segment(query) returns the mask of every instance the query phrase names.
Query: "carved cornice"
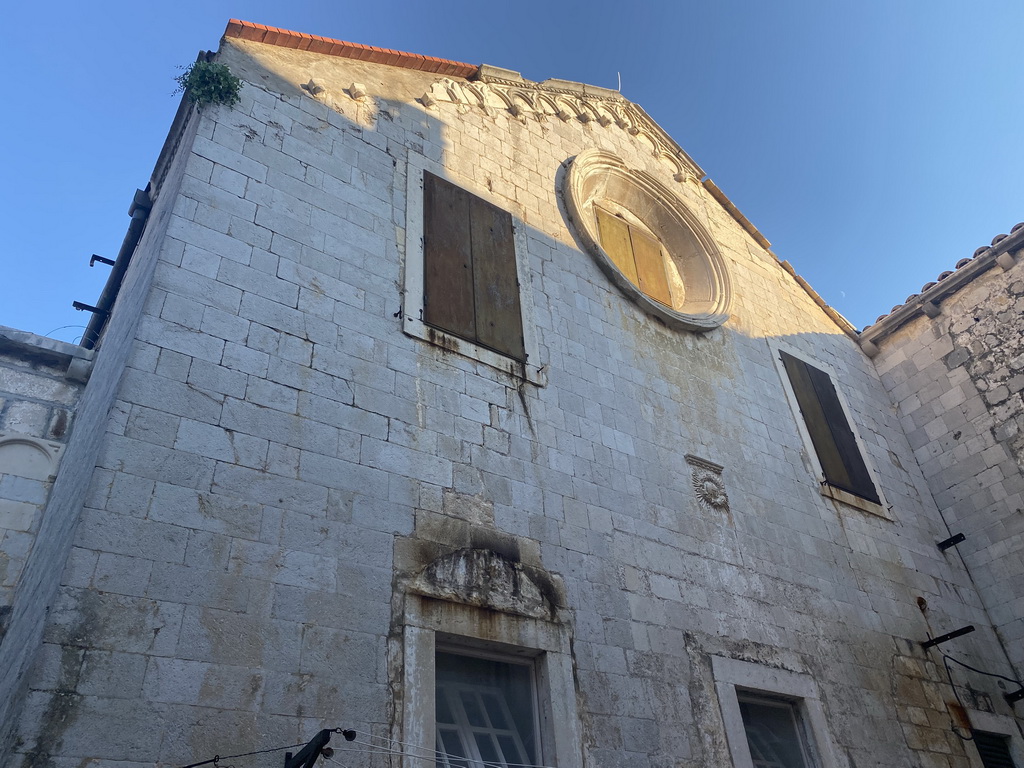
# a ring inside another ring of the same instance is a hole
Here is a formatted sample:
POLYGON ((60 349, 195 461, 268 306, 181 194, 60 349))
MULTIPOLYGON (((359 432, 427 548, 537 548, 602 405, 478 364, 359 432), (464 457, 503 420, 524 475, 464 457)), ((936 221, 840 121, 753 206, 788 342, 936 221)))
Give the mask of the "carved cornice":
POLYGON ((517 72, 484 66, 475 81, 464 81, 446 77, 434 82, 419 101, 430 110, 442 102, 479 109, 487 113, 505 112, 517 119, 551 119, 595 125, 601 128, 623 130, 632 135, 638 143, 647 145, 652 154, 667 165, 674 179, 679 183, 691 179, 698 181, 706 174, 669 135, 641 108, 625 99, 617 91, 568 81, 552 80, 537 82, 517 78, 517 72))
POLYGON ((716 473, 720 474, 724 468, 723 466, 692 454, 685 454, 684 459, 685 457, 686 462, 692 466, 697 467, 716 473))

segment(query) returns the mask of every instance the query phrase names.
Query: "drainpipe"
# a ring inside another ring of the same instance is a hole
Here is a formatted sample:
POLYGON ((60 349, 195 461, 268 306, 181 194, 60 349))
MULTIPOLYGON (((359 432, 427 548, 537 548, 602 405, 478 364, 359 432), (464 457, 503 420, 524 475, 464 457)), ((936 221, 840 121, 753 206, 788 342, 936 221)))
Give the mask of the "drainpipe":
POLYGON ((131 217, 130 225, 98 302, 94 308, 75 302, 75 308, 91 311, 93 315, 79 345, 88 350, 95 348, 103 331, 119 292, 126 271, 144 230, 152 205, 148 191, 136 190, 128 213, 131 217))

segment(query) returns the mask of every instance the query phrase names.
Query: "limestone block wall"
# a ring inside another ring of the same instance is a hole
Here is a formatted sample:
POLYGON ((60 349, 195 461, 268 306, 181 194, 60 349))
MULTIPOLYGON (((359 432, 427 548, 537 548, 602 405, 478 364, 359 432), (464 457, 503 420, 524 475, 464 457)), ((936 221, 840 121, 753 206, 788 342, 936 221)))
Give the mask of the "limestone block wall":
MULTIPOLYGON (((171 152, 161 192, 150 190, 155 202, 103 334, 100 348, 93 355, 74 347, 72 371, 88 363, 88 382, 78 401, 66 446, 42 515, 36 540, 24 566, 5 632, 0 645, 0 761, 16 764, 12 753, 35 748, 36 740, 27 741, 18 726, 31 721, 32 733, 44 738, 49 729, 39 726, 40 715, 48 723, 61 723, 79 705, 80 693, 63 681, 47 695, 47 706, 41 710, 28 685, 31 669, 37 663, 44 666, 52 659, 42 641, 45 623, 58 606, 58 590, 65 577, 65 569, 74 574, 77 559, 72 555, 72 542, 81 520, 83 506, 93 480, 98 452, 109 422, 118 418, 112 410, 127 358, 134 346, 135 332, 175 202, 184 163, 171 152)), ((62 669, 71 676, 82 663, 86 643, 97 649, 86 630, 60 651, 62 669)), ((178 138, 187 146, 194 131, 194 124, 184 124, 178 138)), ((24 759, 28 765, 44 764, 47 758, 35 752, 24 759)), ((90 658, 90 664, 104 659, 102 650, 90 658)), ((132 542, 110 542, 107 546, 133 546, 132 542)))
POLYGON ((63 450, 72 430, 75 410, 83 384, 68 377, 68 367, 77 355, 88 355, 72 345, 0 326, 0 638, 5 634, 10 611, 25 563, 30 555, 63 450))
POLYGON ((1019 258, 1008 270, 996 265, 941 303, 941 315, 933 319, 920 317, 884 339, 876 363, 883 380, 898 405, 900 416, 934 497, 952 533, 962 533, 968 538, 955 549, 966 563, 1019 676, 1024 675, 1024 511, 1024 399, 1024 271, 1019 258))
MULTIPOLYGON (((515 110, 495 105, 480 84, 439 81, 435 75, 229 39, 218 56, 246 81, 238 107, 205 109, 180 145, 183 178, 153 263, 153 282, 135 287, 142 311, 102 440, 80 522, 32 679, 14 765, 77 765, 92 758, 132 765, 183 765, 210 757, 305 741, 323 726, 356 728, 367 765, 389 765, 397 743, 424 737, 422 670, 437 636, 524 644, 548 657, 555 712, 577 712, 554 739, 559 766, 697 766, 730 764, 714 658, 743 662, 806 682, 827 723, 819 745, 837 766, 908 765, 967 768, 976 758, 949 728, 952 688, 919 640, 973 622, 980 629, 955 647, 967 662, 991 669, 1005 657, 963 563, 933 546, 947 531, 875 367, 793 279, 700 184, 657 150, 657 133, 560 112, 555 96, 515 110), (410 174, 431 163, 463 187, 513 213, 528 269, 521 277, 542 385, 402 332, 410 242, 410 174), (576 244, 560 198, 566 160, 591 147, 607 149, 675 191, 715 241, 730 272, 734 302, 726 325, 704 334, 668 330, 637 309, 576 244), (783 345, 828 366, 849 408, 888 506, 879 516, 822 497, 773 357, 783 345), (528 573, 540 596, 525 608, 513 600, 481 613, 474 586, 431 578, 448 562, 500 562, 504 573, 528 573), (694 467, 718 464, 729 504, 703 504, 694 488, 694 467)), ((1007 711, 988 679, 956 678, 966 705, 998 716, 1007 711)), ((254 757, 251 765, 279 765, 280 755, 254 757)))

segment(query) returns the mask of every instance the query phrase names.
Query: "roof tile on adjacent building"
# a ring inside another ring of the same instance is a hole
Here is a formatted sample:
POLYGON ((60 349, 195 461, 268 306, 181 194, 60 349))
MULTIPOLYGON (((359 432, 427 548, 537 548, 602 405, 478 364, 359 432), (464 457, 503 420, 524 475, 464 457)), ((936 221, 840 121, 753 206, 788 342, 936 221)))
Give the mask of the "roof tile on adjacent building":
MULTIPOLYGON (((1024 221, 1013 226, 1009 234, 999 234, 992 239, 991 244, 977 248, 971 257, 963 258, 957 262, 954 269, 942 272, 936 279, 923 285, 920 292, 907 297, 903 303, 895 306, 887 313, 880 315, 875 322, 862 330, 860 336, 862 345, 879 340, 893 330, 922 312, 933 315, 938 312, 937 305, 940 300, 956 291, 995 264, 1003 264, 1003 260, 1024 248, 1024 221)), ((1003 267, 1012 264, 1012 260, 1003 267)))
POLYGON ((922 295, 934 288, 939 282, 945 280, 959 270, 963 269, 973 261, 985 255, 1001 242, 1024 228, 1024 222, 1020 222, 1011 229, 1010 234, 1000 234, 994 237, 990 245, 977 248, 971 257, 963 258, 956 263, 954 270, 948 270, 941 273, 936 279, 923 285, 920 292, 907 297, 904 303, 894 306, 890 311, 879 316, 874 323, 878 323, 903 306, 920 300, 922 295))

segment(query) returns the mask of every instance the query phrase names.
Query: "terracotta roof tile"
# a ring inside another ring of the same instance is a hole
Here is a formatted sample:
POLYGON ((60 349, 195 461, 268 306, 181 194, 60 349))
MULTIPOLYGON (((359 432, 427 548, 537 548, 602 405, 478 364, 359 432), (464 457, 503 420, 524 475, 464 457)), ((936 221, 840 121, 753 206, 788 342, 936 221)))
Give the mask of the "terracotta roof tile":
POLYGON ((264 43, 281 47, 312 51, 316 53, 396 66, 416 70, 471 79, 479 70, 478 66, 450 60, 347 42, 276 28, 231 18, 226 27, 224 36, 264 43))
POLYGON ((903 307, 912 304, 921 298, 921 295, 926 293, 943 281, 954 275, 955 271, 962 270, 975 260, 985 255, 1000 243, 1024 228, 1024 222, 1016 224, 1011 230, 1009 234, 1000 234, 992 238, 991 245, 978 247, 971 257, 963 258, 956 262, 955 269, 942 272, 935 281, 928 282, 922 286, 920 293, 908 296, 904 303, 895 306, 887 313, 878 316, 874 324, 866 327, 865 331, 882 321, 903 307))

